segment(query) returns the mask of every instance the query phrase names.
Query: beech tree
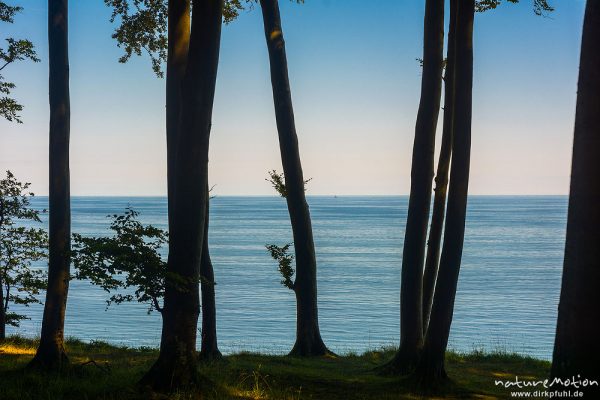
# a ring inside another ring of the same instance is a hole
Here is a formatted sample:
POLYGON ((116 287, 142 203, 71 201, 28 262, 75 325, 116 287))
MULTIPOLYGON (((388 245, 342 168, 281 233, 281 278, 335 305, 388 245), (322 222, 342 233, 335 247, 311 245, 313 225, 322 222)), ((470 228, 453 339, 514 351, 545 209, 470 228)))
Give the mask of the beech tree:
POLYGON ((421 89, 421 97, 416 123, 411 172, 411 185, 402 263, 401 294, 401 335, 399 351, 388 367, 400 373, 410 372, 416 365, 423 342, 423 269, 425 253, 425 243, 429 216, 434 168, 435 139, 441 98, 443 63, 444 35, 444 0, 426 0, 425 5, 423 63, 423 69, 421 89))
MULTIPOLYGON (((200 309, 199 289, 200 269, 205 231, 208 196, 208 155, 213 105, 219 57, 221 30, 224 6, 223 0, 194 0, 193 5, 193 15, 184 74, 181 82, 179 119, 174 139, 175 149, 166 153, 175 155, 175 159, 168 163, 170 184, 169 212, 169 247, 163 316, 163 325, 159 358, 141 382, 161 391, 170 391, 180 387, 198 383, 196 347, 197 322, 200 309)), ((188 42, 185 38, 186 26, 189 19, 188 1, 169 1, 169 25, 178 31, 180 42, 168 40, 171 54, 182 49, 188 42)))
MULTIPOLYGON (((159 77, 163 77, 162 63, 166 61, 166 126, 167 148, 168 213, 170 228, 172 223, 176 178, 174 174, 178 132, 182 107, 182 87, 187 65, 191 28, 191 0, 178 1, 156 0, 138 0, 131 2, 124 0, 105 0, 105 4, 113 9, 111 21, 119 20, 120 24, 113 33, 113 37, 125 52, 119 62, 127 62, 133 54, 140 55, 145 52, 150 58, 153 71, 159 77)), ((216 310, 214 272, 209 250, 207 235, 204 235, 200 268, 202 292, 202 332, 201 359, 218 359, 221 355, 217 345, 216 324, 216 310)), ((243 7, 239 0, 231 0, 224 3, 223 18, 226 23, 232 21, 243 7)), ((209 218, 207 213, 205 220, 209 218)), ((208 214, 208 204, 206 208, 208 214)))
POLYGON ((305 185, 299 151, 287 65, 287 61, 278 1, 274 0, 260 0, 270 64, 271 79, 281 157, 285 179, 286 200, 292 226, 296 266, 294 286, 297 308, 296 341, 290 353, 291 355, 306 356, 326 355, 329 351, 322 340, 319 328, 317 297, 317 265, 310 214, 305 194, 305 185))
MULTIPOLYGON (((12 122, 22 123, 19 113, 24 107, 11 97, 12 91, 16 87, 14 83, 5 80, 2 72, 6 67, 15 62, 29 59, 34 62, 40 62, 34 49, 34 45, 31 41, 24 39, 6 38, 7 48, 0 48, 0 96, 0 116, 5 119, 12 122)), ((15 15, 24 9, 19 6, 11 6, 0 0, 0 22, 9 23, 13 23, 15 15)))
POLYGON ((29 366, 34 368, 47 369, 59 368, 68 361, 64 346, 64 323, 70 275, 70 250, 71 228, 69 154, 70 120, 68 36, 68 0, 48 0, 49 69, 50 136, 49 157, 49 250, 48 281, 40 341, 36 354, 29 366))
POLYGON ((466 216, 470 163, 473 67, 473 28, 475 8, 475 0, 451 0, 451 16, 456 17, 454 39, 448 46, 455 46, 455 59, 452 67, 454 72, 454 91, 452 156, 446 220, 443 245, 431 315, 423 349, 415 372, 421 380, 427 382, 437 382, 446 378, 444 362, 452 319, 456 290, 462 255, 466 216))
POLYGON ((34 194, 28 191, 30 184, 19 182, 10 171, 6 171, 6 177, 0 180, 0 340, 6 339, 6 325, 19 327, 20 321, 28 319, 26 315, 9 311, 12 304, 26 306, 33 304, 41 304, 38 297, 40 293, 46 286, 46 274, 41 270, 32 268, 32 263, 47 258, 47 233, 43 229, 23 226, 25 221, 41 223, 39 216, 40 212, 30 207, 30 201, 34 194))
MULTIPOLYGON (((463 106, 458 122, 455 102, 457 98, 456 65, 457 4, 451 0, 447 55, 446 61, 444 113, 441 148, 436 172, 434 203, 428 240, 426 247, 427 227, 431 196, 431 182, 433 174, 433 156, 435 140, 435 125, 438 115, 438 108, 423 108, 426 104, 439 106, 441 97, 441 78, 444 61, 439 62, 435 74, 427 70, 427 49, 435 49, 437 62, 444 48, 440 45, 440 36, 434 37, 426 28, 435 26, 443 41, 443 3, 437 4, 438 14, 426 13, 424 44, 422 95, 417 122, 411 179, 411 190, 403 255, 401 293, 401 345, 394 359, 382 368, 382 372, 408 373, 417 365, 425 337, 428 333, 440 265, 440 253, 443 231, 446 222, 446 204, 451 163, 453 152, 455 131, 460 124, 465 128, 466 109, 471 108, 463 106), (429 137, 422 133, 429 132, 429 137)), ((479 0, 473 4, 474 12, 481 12, 497 8, 503 0, 479 0)), ((545 0, 533 0, 534 14, 543 15, 554 10, 545 0)), ((462 253, 462 240, 459 228, 457 240, 450 246, 458 246, 453 252, 462 253)), ((455 268, 460 268, 460 258, 455 255, 454 260, 455 268)), ((468 183, 468 170, 461 178, 468 183)), ((451 300, 447 295, 440 295, 447 303, 451 300)), ((470 86, 459 90, 473 92, 470 86)), ((510 3, 518 3, 520 0, 506 0, 510 3)), ((461 84, 470 82, 465 76, 461 84)), ((460 213, 453 217, 461 218, 460 213)), ((461 161, 463 170, 465 161, 461 161)), ((428 2, 425 7, 431 7, 428 2)), ((466 155, 467 161, 471 155, 466 155)))
MULTIPOLYGON (((579 376, 583 379, 600 381, 600 325, 598 324, 600 305, 600 206, 600 54, 597 47, 600 42, 600 1, 588 0, 586 5, 581 50, 575 121, 572 166, 562 283, 551 373, 553 377, 572 379, 579 376)), ((597 386, 581 388, 586 395, 598 394, 600 390, 597 386)))

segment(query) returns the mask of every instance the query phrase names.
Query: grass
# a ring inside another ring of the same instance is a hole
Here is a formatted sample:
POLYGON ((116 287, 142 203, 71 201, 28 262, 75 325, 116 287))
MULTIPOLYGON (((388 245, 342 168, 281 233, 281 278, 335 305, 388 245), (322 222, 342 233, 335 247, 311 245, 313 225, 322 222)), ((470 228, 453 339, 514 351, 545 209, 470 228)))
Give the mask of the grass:
POLYGON ((447 371, 453 382, 442 391, 428 396, 417 394, 411 381, 405 378, 379 376, 372 370, 393 357, 394 349, 384 349, 359 355, 307 359, 246 353, 227 356, 221 361, 200 365, 199 372, 205 377, 202 397, 196 392, 181 392, 167 396, 146 392, 136 387, 136 383, 158 355, 157 349, 141 348, 135 349, 113 346, 103 342, 86 343, 73 339, 67 340, 67 349, 74 368, 60 374, 43 375, 24 372, 23 368, 33 355, 36 344, 34 340, 12 337, 0 343, 0 400, 104 399, 109 400, 132 399, 283 399, 290 400, 313 399, 398 399, 435 398, 466 398, 489 399, 510 397, 510 390, 495 386, 494 379, 512 380, 516 375, 524 379, 542 379, 549 374, 550 363, 531 358, 502 352, 488 353, 477 351, 467 354, 447 353, 447 371))

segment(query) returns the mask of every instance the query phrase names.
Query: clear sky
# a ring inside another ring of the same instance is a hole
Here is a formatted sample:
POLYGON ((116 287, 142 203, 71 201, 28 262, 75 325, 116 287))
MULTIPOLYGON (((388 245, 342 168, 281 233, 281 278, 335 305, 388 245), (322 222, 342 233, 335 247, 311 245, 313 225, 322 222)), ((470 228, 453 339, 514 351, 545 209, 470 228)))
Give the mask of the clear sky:
MULTIPOLYGON (((307 194, 408 194, 414 126, 420 93, 420 67, 415 59, 422 56, 423 1, 375 0, 307 0, 303 6, 280 0, 302 161, 306 177, 312 177, 307 194)), ((533 14, 531 0, 522 0, 520 5, 507 4, 494 11, 475 16, 475 64, 472 157, 470 194, 568 194, 580 40, 584 0, 550 0, 557 10, 546 19, 533 14)), ((72 106, 71 151, 72 195, 164 195, 166 191, 166 169, 164 119, 164 81, 155 77, 147 57, 133 58, 127 65, 116 62, 121 53, 111 36, 110 11, 101 0, 70 0, 71 102, 72 106)), ((251 194, 275 194, 264 179, 271 168, 281 170, 268 67, 268 59, 259 8, 243 13, 237 21, 224 27, 210 150, 210 180, 218 195, 251 194)), ((47 194, 48 140, 46 2, 41 0, 15 0, 8 2, 25 7, 13 25, 2 24, 1 36, 27 37, 34 42, 42 62, 13 64, 2 71, 6 79, 16 83, 15 97, 25 106, 22 125, 0 121, 0 170, 10 169, 22 180, 31 181, 36 194, 47 194)))

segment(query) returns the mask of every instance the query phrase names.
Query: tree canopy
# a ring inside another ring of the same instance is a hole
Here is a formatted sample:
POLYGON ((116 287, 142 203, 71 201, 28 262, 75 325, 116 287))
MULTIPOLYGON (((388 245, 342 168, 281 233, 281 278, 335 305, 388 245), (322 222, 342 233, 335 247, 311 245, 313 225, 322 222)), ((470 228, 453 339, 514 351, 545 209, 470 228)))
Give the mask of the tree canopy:
MULTIPOLYGON (((40 212, 30 207, 30 198, 35 195, 27 190, 31 184, 19 182, 10 171, 6 171, 6 176, 0 180, 0 297, 0 305, 3 324, 18 327, 21 320, 28 319, 26 315, 9 312, 11 303, 26 306, 37 303, 41 304, 38 296, 46 286, 46 272, 32 268, 32 263, 46 258, 48 238, 44 229, 25 226, 27 221, 41 223, 39 216, 40 212)), ((3 332, 4 325, 0 328, 3 332)))
MULTIPOLYGON (((32 42, 26 39, 17 39, 10 37, 5 39, 7 43, 6 48, 0 47, 0 96, 0 116, 11 122, 23 123, 19 114, 24 107, 12 97, 12 91, 16 86, 13 82, 7 81, 1 73, 7 66, 15 62, 29 59, 34 62, 39 62, 40 60, 37 56, 32 42)), ((14 23, 14 18, 17 13, 21 12, 23 8, 19 6, 12 6, 0 1, 0 22, 9 23, 14 23)))

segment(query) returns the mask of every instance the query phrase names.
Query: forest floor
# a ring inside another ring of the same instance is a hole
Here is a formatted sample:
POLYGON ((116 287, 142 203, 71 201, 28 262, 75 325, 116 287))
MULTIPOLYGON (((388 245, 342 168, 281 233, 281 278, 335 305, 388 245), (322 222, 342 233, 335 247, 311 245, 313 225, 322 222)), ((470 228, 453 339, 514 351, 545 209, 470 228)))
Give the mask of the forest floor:
POLYGON ((104 399, 109 400, 134 399, 286 399, 292 400, 309 399, 373 399, 470 398, 482 399, 509 398, 515 389, 496 386, 495 380, 514 380, 517 375, 520 380, 543 379, 548 376, 550 366, 548 362, 512 354, 475 352, 467 354, 447 353, 447 371, 452 383, 426 395, 419 394, 414 383, 408 378, 378 376, 374 369, 393 357, 394 352, 391 348, 368 352, 364 354, 306 359, 245 353, 227 356, 223 360, 199 366, 199 372, 205 377, 202 397, 192 392, 182 392, 167 396, 158 395, 137 387, 136 383, 156 358, 158 353, 157 349, 116 347, 103 342, 86 343, 76 340, 69 340, 66 347, 73 367, 61 374, 46 375, 24 372, 23 368, 33 356, 36 346, 35 340, 12 337, 0 343, 0 400, 104 399))

